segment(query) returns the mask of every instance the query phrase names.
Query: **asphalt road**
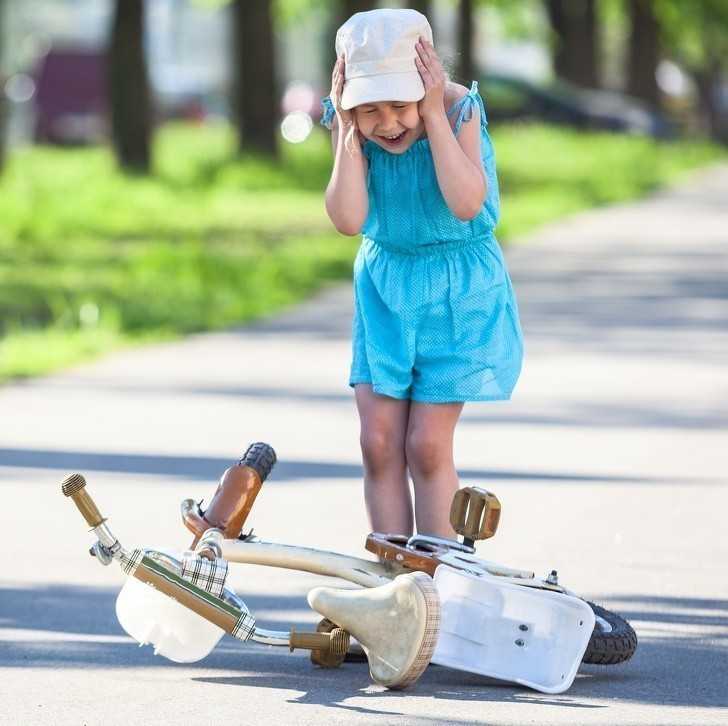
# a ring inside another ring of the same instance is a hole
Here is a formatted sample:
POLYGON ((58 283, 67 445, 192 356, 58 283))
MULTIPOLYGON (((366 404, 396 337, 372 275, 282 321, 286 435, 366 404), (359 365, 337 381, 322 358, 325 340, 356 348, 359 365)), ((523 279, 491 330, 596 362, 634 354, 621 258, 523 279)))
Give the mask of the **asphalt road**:
MULTIPOLYGON (((728 596, 726 516, 728 509, 728 167, 698 173, 676 188, 640 202, 586 213, 547 228, 507 251, 526 336, 526 363, 512 402, 467 405, 455 441, 462 482, 484 485, 498 493, 504 509, 499 534, 478 548, 487 559, 544 573, 555 567, 568 587, 625 615, 635 626, 641 643, 633 660, 621 667, 583 667, 568 693, 552 696, 440 667, 430 667, 414 689, 391 693, 370 682, 365 665, 349 664, 334 672, 314 669, 304 653, 240 644, 226 636, 210 657, 194 665, 173 665, 130 641, 116 621, 113 603, 124 576, 116 567, 102 568, 85 553, 92 541, 75 509, 60 493, 59 482, 71 471, 84 472, 95 497, 123 544, 185 548, 190 540, 178 519, 181 498, 211 496, 217 477, 253 440, 269 441, 277 450, 280 462, 259 498, 249 522, 261 538, 362 554, 367 525, 362 499, 357 420, 347 379, 351 293, 349 286, 331 288, 313 301, 262 325, 119 353, 55 376, 0 388, 0 487, 5 509, 0 604, 0 724, 357 724, 728 724, 728 596)), ((264 624, 279 628, 316 621, 304 594, 320 577, 250 566, 234 566, 232 584, 264 624)))

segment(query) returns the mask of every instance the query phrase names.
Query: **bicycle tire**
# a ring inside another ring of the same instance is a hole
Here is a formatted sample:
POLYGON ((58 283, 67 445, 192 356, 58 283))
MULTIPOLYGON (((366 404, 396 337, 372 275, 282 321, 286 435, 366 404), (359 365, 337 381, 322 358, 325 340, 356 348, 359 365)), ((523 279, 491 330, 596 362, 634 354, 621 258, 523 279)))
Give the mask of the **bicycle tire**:
POLYGON ((612 629, 605 632, 598 619, 595 625, 594 630, 582 660, 586 664, 613 665, 625 662, 632 657, 637 647, 638 641, 636 633, 630 624, 622 617, 594 603, 587 601, 596 616, 607 622, 612 629))

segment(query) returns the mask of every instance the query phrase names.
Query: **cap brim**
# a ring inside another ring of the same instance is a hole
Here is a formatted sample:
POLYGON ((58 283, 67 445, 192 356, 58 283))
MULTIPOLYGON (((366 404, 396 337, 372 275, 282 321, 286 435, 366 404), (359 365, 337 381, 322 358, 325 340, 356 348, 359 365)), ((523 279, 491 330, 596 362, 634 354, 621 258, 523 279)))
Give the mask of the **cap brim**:
POLYGON ((421 100, 424 96, 425 92, 421 77, 417 71, 356 77, 346 80, 342 95, 341 108, 347 110, 362 104, 390 101, 413 102, 421 100))

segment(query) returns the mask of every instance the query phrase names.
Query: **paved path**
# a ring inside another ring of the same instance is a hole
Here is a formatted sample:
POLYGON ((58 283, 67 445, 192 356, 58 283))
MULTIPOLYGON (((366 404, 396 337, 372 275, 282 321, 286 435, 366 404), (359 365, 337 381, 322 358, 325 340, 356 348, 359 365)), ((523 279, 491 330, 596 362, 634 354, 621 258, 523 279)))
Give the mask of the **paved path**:
MULTIPOLYGON (((491 559, 544 572, 556 566, 566 585, 629 616, 641 637, 637 657, 621 668, 584 667, 568 694, 549 696, 442 668, 430 667, 415 689, 393 694, 370 684, 365 667, 352 664, 332 673, 311 668, 305 656, 257 646, 242 647, 227 637, 209 658, 193 666, 172 665, 131 644, 114 619, 114 598, 123 577, 115 567, 103 569, 85 555, 90 540, 76 512, 57 489, 67 471, 84 471, 96 498, 124 543, 184 547, 189 541, 177 518, 181 498, 209 496, 221 471, 254 439, 271 442, 281 461, 250 518, 259 536, 362 554, 366 522, 361 496, 357 422, 347 381, 350 288, 334 287, 312 302, 263 325, 120 353, 56 376, 0 388, 0 492, 6 508, 0 618, 0 724, 439 724, 443 723, 550 724, 728 724, 728 538, 725 531, 728 495, 728 167, 717 167, 644 202, 590 212, 549 227, 507 252, 525 329, 528 358, 513 401, 467 406, 455 441, 462 480, 494 488, 504 505, 499 536, 479 547, 491 559)), ((316 577, 238 566, 234 586, 266 624, 315 621, 302 596, 316 577)))

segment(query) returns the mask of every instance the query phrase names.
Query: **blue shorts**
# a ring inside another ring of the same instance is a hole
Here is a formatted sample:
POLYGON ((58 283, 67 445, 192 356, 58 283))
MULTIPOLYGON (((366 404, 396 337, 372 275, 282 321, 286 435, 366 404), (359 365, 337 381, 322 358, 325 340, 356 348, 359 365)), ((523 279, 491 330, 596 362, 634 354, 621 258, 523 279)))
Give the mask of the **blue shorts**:
POLYGON ((354 309, 350 385, 370 383, 374 392, 394 398, 436 403, 509 399, 520 374, 523 356, 523 341, 516 299, 500 248, 494 237, 483 240, 434 244, 411 251, 387 247, 365 237, 354 264, 354 309))

